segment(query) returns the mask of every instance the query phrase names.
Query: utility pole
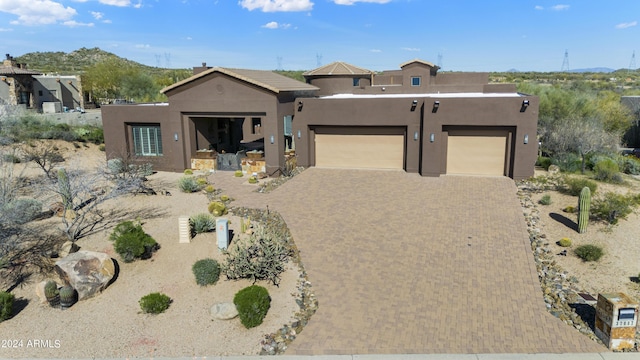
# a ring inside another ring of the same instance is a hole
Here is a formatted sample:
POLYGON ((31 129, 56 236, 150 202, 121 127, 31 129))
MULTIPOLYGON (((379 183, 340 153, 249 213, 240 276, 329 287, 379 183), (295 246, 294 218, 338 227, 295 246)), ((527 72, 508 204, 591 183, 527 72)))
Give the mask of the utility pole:
POLYGON ((564 59, 562 65, 561 71, 563 72, 567 72, 570 70, 569 63, 568 50, 565 50, 564 59))

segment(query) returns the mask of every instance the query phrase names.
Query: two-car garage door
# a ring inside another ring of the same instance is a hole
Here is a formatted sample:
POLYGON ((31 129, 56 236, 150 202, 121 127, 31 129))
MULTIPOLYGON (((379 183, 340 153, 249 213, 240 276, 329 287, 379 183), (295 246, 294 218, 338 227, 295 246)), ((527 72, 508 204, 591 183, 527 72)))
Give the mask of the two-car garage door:
POLYGON ((393 127, 317 127, 315 131, 315 166, 330 168, 349 168, 404 169, 405 129, 393 127))

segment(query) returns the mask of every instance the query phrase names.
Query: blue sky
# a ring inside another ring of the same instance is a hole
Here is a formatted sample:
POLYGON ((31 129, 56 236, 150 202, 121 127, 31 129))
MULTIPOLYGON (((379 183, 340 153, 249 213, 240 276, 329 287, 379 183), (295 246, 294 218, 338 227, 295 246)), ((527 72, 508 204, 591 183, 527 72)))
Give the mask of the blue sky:
POLYGON ((263 69, 309 70, 334 61, 343 61, 372 70, 397 69, 402 62, 418 58, 440 65, 444 71, 505 71, 511 69, 526 71, 560 71, 567 51, 570 69, 597 67, 629 68, 635 49, 640 60, 640 29, 637 23, 640 13, 640 0, 596 0, 555 1, 505 0, 490 1, 470 0, 130 0, 0 0, 0 31, 3 52, 16 56, 35 51, 72 51, 82 47, 96 47, 147 65, 176 68, 189 68, 205 62, 210 66, 263 69))

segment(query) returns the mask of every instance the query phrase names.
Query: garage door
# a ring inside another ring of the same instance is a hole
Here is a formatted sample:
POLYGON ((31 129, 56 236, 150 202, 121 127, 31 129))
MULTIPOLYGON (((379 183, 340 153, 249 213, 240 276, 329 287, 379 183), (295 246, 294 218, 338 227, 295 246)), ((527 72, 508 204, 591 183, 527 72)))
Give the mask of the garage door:
POLYGON ((322 134, 316 133, 315 138, 315 160, 316 167, 349 168, 403 169, 404 165, 404 135, 370 134, 322 134))
POLYGON ((447 174, 488 175, 492 175, 501 176, 505 175, 506 152, 508 131, 475 131, 477 132, 458 133, 450 132, 448 137, 447 152, 447 174))

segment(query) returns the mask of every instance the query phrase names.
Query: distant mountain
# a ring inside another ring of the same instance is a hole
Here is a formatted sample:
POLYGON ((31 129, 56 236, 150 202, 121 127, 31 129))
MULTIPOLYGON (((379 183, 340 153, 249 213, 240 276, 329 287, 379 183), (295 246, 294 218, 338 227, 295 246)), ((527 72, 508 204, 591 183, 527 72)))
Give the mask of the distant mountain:
MULTIPOLYGON (((554 71, 557 72, 580 73, 611 73, 617 71, 615 70, 610 68, 604 67, 596 67, 594 68, 576 69, 565 71, 554 71)), ((527 71, 521 71, 513 68, 506 71, 504 72, 510 73, 529 72, 527 71)), ((539 72, 537 71, 529 71, 532 72, 539 72)))
MULTIPOLYGON (((117 55, 97 48, 88 49, 84 47, 69 53, 59 52, 34 52, 15 57, 17 63, 25 63, 29 69, 46 73, 55 73, 73 75, 80 73, 90 66, 110 58, 119 58, 117 55)), ((151 68, 147 66, 130 60, 120 58, 122 60, 136 67, 151 68)))

